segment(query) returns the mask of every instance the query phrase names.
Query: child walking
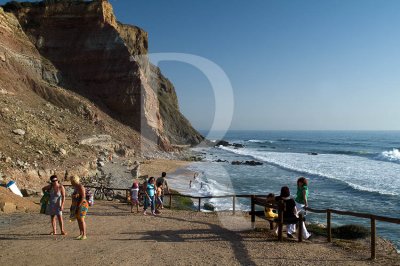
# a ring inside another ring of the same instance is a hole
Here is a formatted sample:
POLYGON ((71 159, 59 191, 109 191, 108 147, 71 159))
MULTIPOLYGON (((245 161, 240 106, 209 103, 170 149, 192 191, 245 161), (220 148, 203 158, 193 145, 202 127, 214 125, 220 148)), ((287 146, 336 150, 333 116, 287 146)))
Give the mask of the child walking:
POLYGON ((131 198, 131 213, 133 213, 133 209, 135 205, 136 207, 137 213, 139 213, 139 203, 138 198, 139 186, 137 182, 138 181, 135 181, 132 186, 130 190, 131 198))
POLYGON ((156 192, 156 203, 157 201, 156 209, 159 210, 163 208, 162 193, 163 189, 163 185, 159 186, 158 185, 156 192))
POLYGON ((145 192, 144 210, 143 214, 147 216, 147 212, 146 212, 149 205, 151 206, 151 211, 154 216, 156 216, 155 209, 155 179, 154 177, 150 177, 147 184, 145 192))

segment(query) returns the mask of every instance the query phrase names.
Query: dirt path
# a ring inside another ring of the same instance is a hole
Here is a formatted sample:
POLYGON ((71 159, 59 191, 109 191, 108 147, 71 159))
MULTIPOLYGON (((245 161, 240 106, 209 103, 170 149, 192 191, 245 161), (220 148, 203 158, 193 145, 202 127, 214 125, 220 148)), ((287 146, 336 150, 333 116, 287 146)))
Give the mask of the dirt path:
MULTIPOLYGON (((267 232, 243 230, 249 225, 249 218, 225 213, 215 214, 164 210, 161 216, 155 217, 129 213, 129 205, 97 201, 95 206, 89 210, 87 219, 88 229, 88 239, 83 241, 73 240, 78 233, 77 224, 66 221, 66 229, 69 235, 64 237, 47 235, 51 230, 48 216, 37 214, 13 214, 0 216, 0 265, 89 265, 126 265, 130 264, 183 265, 369 265, 368 250, 362 249, 356 252, 343 249, 318 239, 301 243, 290 241, 279 243, 267 232)), ((380 258, 373 264, 382 265, 400 265, 395 259, 377 253, 380 258)), ((266 227, 260 221, 257 227, 266 227)))

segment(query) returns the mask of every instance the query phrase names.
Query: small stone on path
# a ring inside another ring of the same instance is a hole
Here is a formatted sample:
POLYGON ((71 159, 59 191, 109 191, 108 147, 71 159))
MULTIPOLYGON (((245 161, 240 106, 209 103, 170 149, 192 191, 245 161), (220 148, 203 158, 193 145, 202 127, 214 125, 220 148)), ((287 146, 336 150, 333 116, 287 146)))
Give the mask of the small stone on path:
POLYGON ((16 129, 12 131, 13 133, 19 135, 24 136, 26 132, 24 130, 20 129, 16 129))

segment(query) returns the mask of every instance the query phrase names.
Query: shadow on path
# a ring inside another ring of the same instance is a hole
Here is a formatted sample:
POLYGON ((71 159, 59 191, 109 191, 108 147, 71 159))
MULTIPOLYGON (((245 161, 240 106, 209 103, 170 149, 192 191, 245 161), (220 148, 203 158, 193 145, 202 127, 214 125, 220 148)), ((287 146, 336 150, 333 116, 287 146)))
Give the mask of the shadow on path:
MULTIPOLYGON (((244 244, 243 245, 244 239, 238 232, 231 231, 222 227, 221 226, 205 222, 194 221, 190 221, 180 218, 160 216, 157 218, 175 221, 180 221, 188 223, 195 223, 208 226, 208 229, 197 229, 171 230, 143 231, 145 235, 139 238, 138 240, 150 241, 149 240, 161 242, 188 242, 203 241, 207 242, 218 241, 228 241, 233 251, 232 253, 241 265, 257 265, 251 258, 244 244)), ((127 240, 125 239, 113 239, 116 240, 127 240)), ((126 235, 130 233, 122 233, 126 235)), ((262 239, 260 242, 264 242, 262 239)))

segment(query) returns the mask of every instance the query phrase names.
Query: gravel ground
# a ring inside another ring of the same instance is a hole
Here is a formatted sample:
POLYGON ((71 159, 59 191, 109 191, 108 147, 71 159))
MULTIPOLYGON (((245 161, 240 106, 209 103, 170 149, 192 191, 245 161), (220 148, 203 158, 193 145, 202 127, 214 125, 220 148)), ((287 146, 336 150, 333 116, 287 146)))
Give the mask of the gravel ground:
POLYGON ((368 243, 362 242, 347 246, 327 243, 325 239, 317 238, 301 243, 286 239, 279 243, 267 228, 265 222, 258 220, 256 226, 259 230, 249 230, 250 219, 247 214, 238 213, 234 216, 230 213, 201 213, 189 211, 163 210, 162 214, 155 217, 129 212, 130 206, 121 203, 97 201, 94 207, 90 208, 87 219, 88 239, 83 241, 73 240, 78 234, 77 224, 65 221, 68 236, 48 235, 51 230, 48 216, 34 213, 24 214, 12 214, 0 216, 1 221, 11 221, 0 226, 0 265, 65 265, 130 265, 134 264, 181 265, 400 265, 398 255, 388 253, 386 243, 380 241, 378 247, 377 260, 373 262, 368 260, 369 254, 368 243))

